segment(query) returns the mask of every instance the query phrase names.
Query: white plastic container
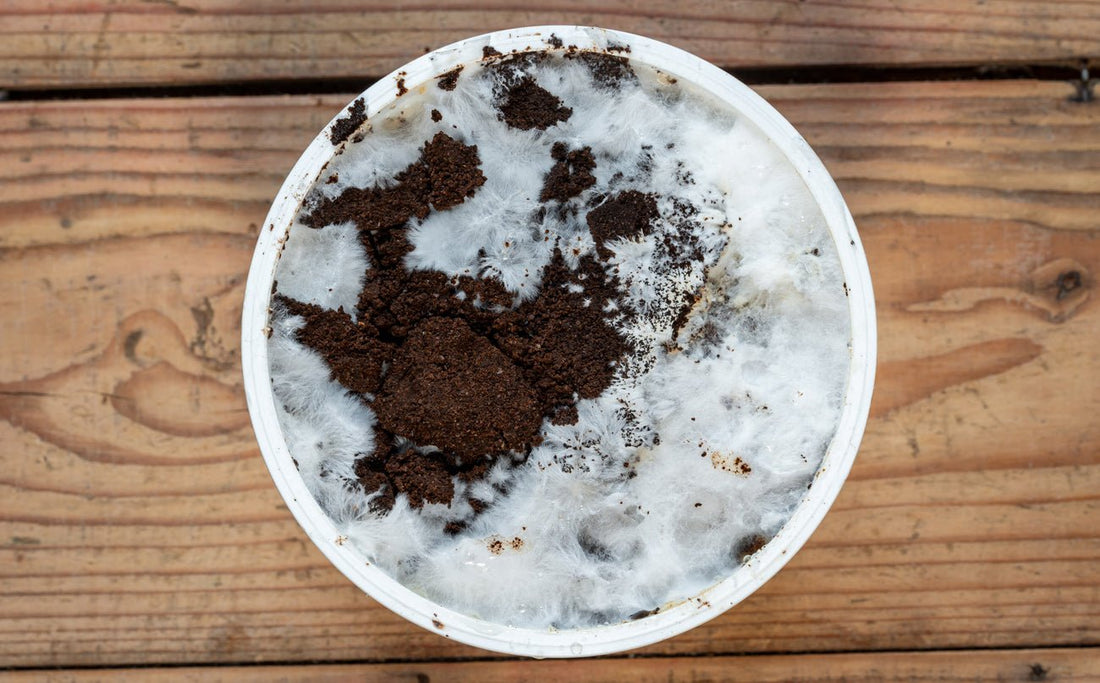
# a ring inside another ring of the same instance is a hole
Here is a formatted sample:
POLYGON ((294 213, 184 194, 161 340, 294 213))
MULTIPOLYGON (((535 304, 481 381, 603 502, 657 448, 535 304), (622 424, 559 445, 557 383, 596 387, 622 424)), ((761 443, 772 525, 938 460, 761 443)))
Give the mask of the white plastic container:
POLYGON ((481 620, 447 609, 411 591, 365 560, 340 534, 306 488, 289 454, 276 414, 267 354, 268 316, 276 263, 291 224, 304 198, 335 151, 326 128, 310 144, 285 181, 263 225, 249 273, 242 317, 242 360, 249 411, 265 461, 286 504, 311 539, 340 571, 380 603, 425 629, 474 646, 505 653, 538 657, 571 657, 599 655, 633 649, 678 635, 715 617, 746 598, 780 570, 809 537, 836 498, 853 462, 868 416, 876 358, 876 325, 870 275, 854 222, 833 180, 805 141, 783 117, 754 92, 722 70, 682 50, 640 36, 597 28, 541 25, 472 37, 418 58, 363 92, 368 118, 395 101, 398 75, 410 91, 458 65, 478 61, 487 45, 505 54, 516 49, 543 49, 551 33, 566 45, 595 50, 629 45, 629 58, 691 83, 727 103, 754 122, 788 158, 819 205, 837 248, 848 292, 851 363, 839 425, 811 487, 779 533, 731 575, 699 595, 644 618, 615 625, 562 631, 519 629, 481 620))

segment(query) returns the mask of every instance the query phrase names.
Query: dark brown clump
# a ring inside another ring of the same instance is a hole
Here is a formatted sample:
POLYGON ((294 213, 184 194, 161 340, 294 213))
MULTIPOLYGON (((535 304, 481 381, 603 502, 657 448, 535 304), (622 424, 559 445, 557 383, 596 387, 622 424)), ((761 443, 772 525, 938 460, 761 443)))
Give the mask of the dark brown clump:
POLYGON ((405 492, 412 508, 420 508, 426 503, 448 504, 454 496, 453 481, 445 460, 439 453, 420 454, 409 448, 391 451, 388 440, 389 435, 381 431, 377 434, 378 446, 373 453, 356 461, 354 471, 360 486, 368 493, 379 493, 371 501, 371 508, 382 513, 393 508, 396 492, 405 492))
POLYGON ((515 333, 507 327, 503 320, 496 338, 501 349, 527 368, 530 379, 543 398, 544 415, 556 415, 562 406, 572 406, 574 392, 582 399, 597 397, 607 388, 615 372, 616 362, 632 348, 607 321, 604 306, 618 295, 614 283, 608 281, 601 264, 591 257, 582 259, 577 271, 569 270, 559 249, 545 270, 540 296, 522 306, 516 312, 523 325, 515 333), (570 283, 584 288, 581 292, 571 291, 570 283))
POLYGON ((388 512, 395 504, 396 491, 385 470, 386 460, 385 456, 389 453, 389 443, 383 439, 386 435, 379 433, 376 437, 377 444, 373 453, 359 459, 355 462, 354 471, 358 483, 367 494, 377 493, 370 501, 370 510, 377 512, 388 512))
POLYGON ((386 188, 348 188, 336 198, 321 200, 301 221, 309 227, 320 228, 329 224, 354 220, 360 230, 376 230, 400 226, 412 217, 426 217, 430 209, 426 201, 429 185, 429 176, 425 167, 419 163, 410 166, 396 176, 394 185, 386 188))
POLYGON ((437 86, 441 89, 447 91, 451 91, 455 90, 460 75, 464 68, 463 64, 458 66, 438 76, 437 86))
MULTIPOLYGON (((631 345, 611 326, 606 309, 630 312, 619 304, 617 282, 605 272, 605 264, 593 256, 582 258, 575 269, 569 267, 559 245, 541 275, 540 295, 517 305, 516 296, 492 275, 449 277, 437 271, 408 271, 403 260, 410 251, 406 221, 460 205, 484 183, 477 150, 440 133, 422 148, 421 157, 384 186, 347 189, 338 198, 317 200, 301 220, 313 228, 351 220, 358 226, 372 266, 366 271, 353 323, 351 315, 276 296, 289 313, 306 319, 296 338, 325 357, 334 378, 372 407, 377 418, 375 451, 356 462, 358 485, 373 494, 371 509, 382 512, 392 508, 397 494, 405 492, 414 508, 427 503, 450 503, 454 495, 452 476, 468 482, 483 479, 495 462, 525 455, 538 441, 543 419, 566 425, 577 421, 576 399, 598 397, 606 388, 631 345)), ((570 152, 562 144, 553 151, 574 185, 585 185, 594 163, 589 149, 570 152)), ((626 193, 611 200, 623 218, 630 206, 650 206, 626 193)), ((469 499, 474 514, 481 514, 487 503, 469 499)), ((601 235, 626 234, 630 230, 607 227, 601 235)), ((635 215, 630 225, 646 223, 635 215)))
POLYGON ((566 56, 578 59, 587 66, 595 82, 604 87, 611 89, 617 89, 625 82, 629 83, 637 81, 637 77, 627 57, 603 53, 587 52, 579 52, 566 56))
POLYGON ((404 436, 419 444, 430 444, 455 455, 460 462, 470 463, 489 453, 526 450, 537 436, 542 419, 537 395, 516 366, 485 337, 477 334, 462 320, 441 317, 427 319, 415 327, 397 351, 380 393, 373 404, 380 426, 387 431, 404 436))
POLYGON ((554 48, 561 48, 564 44, 561 38, 552 33, 546 40, 547 45, 554 48))
POLYGON ((537 84, 533 78, 525 77, 507 88, 499 104, 500 117, 508 126, 523 130, 539 129, 544 130, 551 126, 569 119, 572 114, 572 109, 563 105, 560 99, 537 84))
POLYGON ((288 313, 305 317, 307 323, 297 331, 296 337, 299 342, 319 352, 329 366, 332 378, 350 390, 359 393, 373 393, 379 390, 382 372, 382 361, 391 353, 388 345, 379 339, 377 331, 371 324, 360 321, 354 323, 350 316, 341 310, 330 310, 277 295, 275 301, 286 308, 288 313))
POLYGON ((491 46, 487 45, 482 48, 483 59, 488 59, 502 56, 502 53, 497 50, 491 46))
POLYGON ((596 178, 592 172, 597 166, 590 147, 569 151, 564 142, 555 142, 550 153, 556 162, 546 177, 540 196, 540 201, 554 200, 562 202, 576 196, 596 183, 596 178))
POLYGON ((411 507, 420 508, 424 503, 449 504, 454 496, 454 487, 451 475, 441 455, 437 453, 421 454, 412 449, 406 449, 390 455, 386 461, 385 469, 395 490, 406 493, 411 507))
POLYGON ((432 109, 430 113, 430 117, 433 122, 440 122, 443 117, 441 113, 436 109, 432 109))
POLYGON ((361 230, 369 231, 399 227, 412 217, 425 218, 431 209, 444 210, 459 204, 486 181, 479 167, 480 162, 476 145, 466 146, 441 131, 423 147, 421 158, 399 173, 391 187, 349 188, 334 199, 322 199, 301 220, 309 227, 319 228, 329 224, 353 220, 361 230))
POLYGON ((330 140, 333 145, 336 146, 348 139, 367 119, 364 100, 361 96, 353 102, 349 107, 347 116, 339 119, 333 124, 330 133, 330 140))
POLYGON ((601 205, 588 213, 586 220, 600 256, 605 259, 610 257, 612 253, 605 243, 611 240, 622 237, 633 238, 651 232, 651 224, 658 214, 655 196, 634 190, 629 190, 610 197, 601 205))
POLYGON ((396 82, 397 92, 397 96, 400 97, 406 94, 408 90, 406 86, 404 77, 399 77, 396 82))
POLYGON ((429 201, 435 210, 445 210, 458 205, 468 197, 474 196, 475 190, 485 183, 485 177, 479 168, 480 160, 476 145, 470 146, 462 144, 444 133, 438 131, 431 142, 423 147, 422 162, 428 170, 430 188, 429 201))

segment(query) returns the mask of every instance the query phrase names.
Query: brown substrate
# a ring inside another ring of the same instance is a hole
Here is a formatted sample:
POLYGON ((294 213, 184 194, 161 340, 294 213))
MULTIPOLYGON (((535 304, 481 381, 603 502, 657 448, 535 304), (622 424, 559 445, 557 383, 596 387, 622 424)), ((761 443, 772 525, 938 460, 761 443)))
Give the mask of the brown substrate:
POLYGON ((524 77, 507 88, 498 109, 502 120, 510 127, 526 130, 536 129, 544 130, 551 126, 569 119, 572 114, 572 109, 563 105, 560 99, 537 84, 533 78, 524 77))
POLYGON ((438 76, 437 86, 441 89, 447 91, 452 91, 456 88, 459 77, 464 68, 463 64, 458 66, 438 76))
POLYGON ((297 340, 320 353, 329 367, 332 377, 346 388, 357 393, 373 393, 378 391, 383 368, 381 363, 393 353, 388 344, 380 339, 376 328, 363 321, 354 322, 343 310, 330 310, 277 295, 275 300, 286 308, 288 314, 305 317, 307 324, 297 332, 297 340))
POLYGON ((540 202, 551 200, 562 202, 576 196, 596 183, 596 179, 592 172, 596 167, 596 162, 590 147, 570 151, 565 143, 556 141, 551 150, 551 155, 555 162, 545 180, 540 196, 540 202))
POLYGON ((608 259, 612 253, 606 242, 614 239, 628 237, 638 237, 648 232, 653 220, 657 217, 658 213, 655 197, 635 190, 629 190, 609 198, 601 205, 588 213, 586 218, 589 229, 595 242, 597 251, 601 258, 608 259))
MULTIPOLYGON (((336 380, 371 406, 377 418, 377 448, 357 462, 356 473, 363 490, 381 493, 372 500, 375 510, 392 508, 397 493, 406 493, 412 506, 453 502, 452 474, 469 481, 484 477, 492 463, 503 457, 509 462, 538 444, 540 427, 546 417, 561 425, 577 421, 576 399, 597 397, 606 389, 630 345, 611 325, 605 309, 625 310, 617 298, 617 284, 597 258, 585 257, 571 270, 559 249, 542 272, 539 296, 521 303, 494 276, 452 278, 435 271, 408 271, 402 260, 410 250, 405 222, 459 205, 484 183, 477 150, 440 133, 422 148, 421 157, 384 186, 346 189, 339 197, 315 200, 300 220, 313 228, 352 220, 358 227, 372 266, 367 269, 355 316, 276 296, 289 313, 306 319, 295 338, 322 354, 336 380)), ((563 176, 547 179, 559 197, 589 186, 595 162, 588 148, 567 153, 564 144, 554 146, 554 156, 566 166, 563 176)), ((648 217, 632 216, 631 230, 648 217)), ((485 507, 482 501, 469 501, 476 511, 485 507)))
POLYGON ((332 126, 330 133, 330 141, 334 146, 338 145, 348 139, 365 122, 367 118, 364 99, 360 97, 353 102, 349 107, 347 111, 347 116, 338 119, 332 126))
POLYGON ((637 76, 633 70, 627 57, 596 52, 580 51, 565 56, 578 59, 587 66, 595 82, 608 89, 616 89, 624 82, 633 82, 637 80, 637 76))
MULTIPOLYGON (((329 310, 276 295, 276 303, 305 321, 295 338, 324 357, 333 378, 371 407, 377 418, 375 447, 355 462, 356 483, 371 494, 375 511, 390 510, 398 493, 406 493, 411 506, 453 503, 455 478, 470 483, 484 478, 494 464, 520 462, 539 441, 541 423, 572 424, 578 420, 576 400, 596 398, 606 390, 627 354, 637 351, 611 324, 615 318, 639 315, 620 300, 618 283, 606 262, 612 253, 606 243, 619 238, 636 239, 650 233, 658 215, 656 198, 631 190, 607 196, 586 215, 597 253, 567 259, 558 244, 540 275, 539 295, 522 302, 491 274, 450 277, 436 271, 409 271, 403 261, 411 250, 407 222, 460 205, 485 183, 477 148, 439 132, 421 148, 421 156, 387 183, 367 188, 349 188, 333 199, 315 195, 299 219, 317 230, 334 223, 354 222, 370 261, 354 313, 329 310)), ((513 127, 544 129, 569 117, 571 110, 519 70, 512 72, 500 104, 501 116, 513 127)), ((557 206, 595 185, 596 160, 589 147, 573 150, 560 141, 551 147, 555 164, 545 179, 540 201, 557 206)), ((519 69, 526 55, 491 56, 498 68, 519 69)), ((466 499, 476 515, 486 508, 484 500, 466 499)), ((446 528, 454 534, 466 523, 455 519, 446 528)))
POLYGON ((542 419, 537 395, 518 367, 491 342, 489 337, 477 334, 462 317, 429 317, 416 324, 395 353, 381 391, 373 403, 379 424, 391 432, 406 437, 415 443, 434 446, 454 456, 459 463, 472 463, 489 453, 526 450, 536 438, 542 419))
POLYGON ((425 218, 431 209, 444 210, 460 204, 486 181, 479 167, 480 162, 476 145, 467 146, 439 131, 423 148, 420 159, 400 172, 390 187, 348 188, 338 198, 319 200, 300 220, 309 227, 320 228, 328 224, 353 221, 361 231, 371 231, 401 226, 412 217, 425 218))

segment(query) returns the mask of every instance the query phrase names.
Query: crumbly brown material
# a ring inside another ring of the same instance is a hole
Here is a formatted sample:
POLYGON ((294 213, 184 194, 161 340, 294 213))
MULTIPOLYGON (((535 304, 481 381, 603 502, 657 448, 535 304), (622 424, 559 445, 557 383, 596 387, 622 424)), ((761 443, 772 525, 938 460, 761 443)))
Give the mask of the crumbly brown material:
POLYGON ((364 98, 360 97, 353 102, 349 107, 347 111, 347 116, 338 119, 332 126, 330 133, 330 140, 334 146, 341 144, 357 131, 362 124, 366 121, 367 117, 364 98))
MULTIPOLYGON (((476 148, 439 133, 421 149, 421 157, 397 175, 392 183, 370 188, 349 188, 334 198, 315 200, 300 220, 313 228, 348 221, 356 223, 370 260, 355 316, 276 296, 289 313, 306 319, 295 338, 322 354, 336 380, 371 406, 376 416, 377 449, 356 464, 360 485, 369 492, 380 492, 372 501, 377 510, 389 509, 398 493, 406 493, 411 505, 452 502, 451 475, 470 481, 485 476, 494 460, 522 456, 540 442, 539 431, 545 418, 564 425, 577 420, 575 400, 597 397, 607 388, 630 345, 612 326, 605 309, 622 309, 616 282, 601 260, 589 255, 571 270, 559 248, 542 272, 539 296, 522 303, 493 276, 451 278, 436 271, 408 271, 403 259, 410 250, 406 221, 458 206, 485 182, 476 148)), ((555 197, 569 197, 594 183, 595 160, 588 148, 571 151, 559 143, 552 152, 564 169, 546 183, 555 197)), ((629 230, 641 226, 642 217, 631 216, 629 230)))
POLYGON ((437 85, 440 89, 447 91, 452 91, 456 88, 459 77, 464 68, 463 64, 458 66, 438 76, 437 85))
POLYGON ((579 60, 587 66, 595 82, 604 87, 610 89, 618 88, 621 83, 636 81, 637 76, 630 65, 629 59, 623 56, 596 52, 583 51, 574 53, 573 57, 579 60))
POLYGON ((490 453, 527 450, 536 439, 542 418, 537 395, 519 368, 484 336, 477 334, 462 318, 432 317, 420 321, 397 349, 381 390, 373 404, 380 425, 419 444, 436 446, 462 463, 470 464, 490 453))
POLYGON ((572 114, 572 109, 563 105, 560 99, 537 84, 533 78, 523 77, 517 82, 508 87, 499 106, 500 117, 508 126, 524 130, 538 129, 545 130, 551 126, 569 119, 572 114))
POLYGON ((296 334, 299 341, 319 352, 329 366, 333 378, 349 390, 359 393, 373 393, 379 390, 383 361, 391 352, 387 343, 379 339, 377 329, 363 321, 353 322, 350 316, 341 310, 333 311, 277 295, 275 300, 287 309, 288 314, 305 317, 307 324, 296 334))
POLYGON ((556 142, 551 148, 551 156, 556 162, 547 176, 540 195, 540 201, 545 202, 551 199, 562 202, 576 196, 596 183, 596 178, 592 172, 596 167, 596 162, 590 147, 570 151, 564 142, 556 142))
POLYGON ((300 220, 308 226, 318 228, 334 223, 353 220, 360 230, 370 231, 401 226, 412 217, 425 218, 432 208, 443 210, 460 204, 486 181, 480 169, 476 145, 467 146, 439 131, 422 149, 421 158, 399 173, 391 187, 349 188, 336 198, 320 201, 300 220))
POLYGON ((659 215, 655 198, 651 195, 634 190, 629 190, 608 198, 603 204, 589 212, 586 219, 600 257, 605 259, 611 257, 611 249, 605 245, 612 239, 640 237, 648 232, 652 221, 659 215))

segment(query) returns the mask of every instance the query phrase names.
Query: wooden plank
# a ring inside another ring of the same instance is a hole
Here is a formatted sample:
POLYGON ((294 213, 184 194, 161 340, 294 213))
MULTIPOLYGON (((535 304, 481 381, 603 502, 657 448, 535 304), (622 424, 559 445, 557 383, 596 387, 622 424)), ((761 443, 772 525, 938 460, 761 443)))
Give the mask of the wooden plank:
MULTIPOLYGON (((484 653, 415 628, 372 602, 329 566, 288 515, 259 459, 241 399, 238 336, 243 279, 268 203, 302 148, 351 96, 0 103, 0 394, 0 667, 484 657, 484 653)), ((881 354, 878 389, 862 453, 835 507, 805 549, 774 580, 736 609, 696 630, 642 652, 668 654, 1061 646, 1100 643, 1100 423, 1094 418, 1100 408, 1100 312, 1093 289, 1099 267, 1100 107, 1069 102, 1070 86, 1036 81, 771 87, 762 89, 819 150, 849 200, 865 241, 878 296, 881 354)))
POLYGON ((730 682, 780 683, 795 680, 807 683, 832 681, 873 682, 888 680, 959 682, 986 680, 1009 681, 1090 681, 1100 679, 1100 652, 1093 648, 1036 650, 860 653, 682 658, 601 659, 564 661, 492 661, 433 663, 193 667, 166 669, 131 669, 36 671, 9 673, 5 678, 15 683, 22 681, 41 681, 54 683, 141 682, 149 683, 289 680, 314 683, 416 681, 441 681, 487 683, 520 683, 551 680, 645 683, 730 682))
POLYGON ((1020 0, 922 0, 900 3, 889 0, 866 0, 856 3, 744 0, 716 3, 705 0, 646 2, 619 0, 594 6, 585 0, 535 4, 501 0, 473 4, 449 0, 421 0, 396 4, 379 0, 335 0, 323 3, 299 0, 269 3, 198 0, 86 2, 82 0, 9 0, 0 6, 0 88, 88 87, 145 84, 191 84, 328 77, 368 78, 382 76, 428 50, 485 31, 542 24, 575 24, 601 26, 647 35, 686 49, 725 67, 832 65, 969 65, 1065 62, 1100 57, 1100 2, 1081 0, 1049 3, 1020 0))

